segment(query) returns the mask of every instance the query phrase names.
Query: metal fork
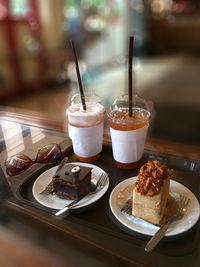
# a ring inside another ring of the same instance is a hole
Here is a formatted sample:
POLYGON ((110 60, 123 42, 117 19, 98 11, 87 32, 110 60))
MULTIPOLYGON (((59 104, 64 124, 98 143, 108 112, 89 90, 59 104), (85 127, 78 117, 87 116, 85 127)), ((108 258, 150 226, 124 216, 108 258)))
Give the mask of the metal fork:
POLYGON ((130 215, 132 215, 132 198, 129 198, 126 202, 124 206, 121 208, 121 212, 124 212, 130 215))
MULTIPOLYGON (((107 180, 108 176, 108 174, 104 172, 105 173, 102 173, 96 184, 97 185, 95 185, 91 188, 89 193, 87 194, 89 195, 95 193, 104 186, 107 180)), ((76 205, 81 199, 85 197, 86 196, 82 196, 76 199, 66 206, 55 213, 56 216, 58 216, 62 214, 67 211, 68 211, 76 205)))
POLYGON ((188 205, 190 200, 186 197, 185 196, 181 196, 179 207, 177 213, 170 219, 160 227, 160 228, 149 241, 145 247, 145 251, 149 252, 150 251, 156 246, 163 237, 165 234, 169 226, 174 220, 182 218, 185 214, 187 210, 188 205))
POLYGON ((108 176, 109 175, 105 172, 103 172, 95 185, 93 184, 90 189, 90 194, 95 193, 100 189, 103 188, 107 180, 108 176))

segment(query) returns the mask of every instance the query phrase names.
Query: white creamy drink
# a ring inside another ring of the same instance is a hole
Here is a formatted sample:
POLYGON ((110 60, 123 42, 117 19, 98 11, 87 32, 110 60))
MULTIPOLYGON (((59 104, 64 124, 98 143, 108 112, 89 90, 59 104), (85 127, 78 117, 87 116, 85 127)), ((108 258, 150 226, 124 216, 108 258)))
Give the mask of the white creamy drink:
POLYGON ((97 124, 98 124, 104 120, 104 115, 105 109, 100 103, 90 102, 86 102, 86 105, 87 109, 85 110, 83 110, 82 105, 81 103, 71 105, 67 110, 68 118, 70 124, 78 126, 87 126, 85 127, 93 126, 97 124))
POLYGON ((71 138, 75 155, 80 161, 89 162, 96 160, 100 155, 102 148, 103 139, 104 121, 104 116, 105 110, 104 106, 99 103, 86 101, 86 110, 83 110, 82 104, 80 103, 73 104, 67 109, 69 137, 71 138))

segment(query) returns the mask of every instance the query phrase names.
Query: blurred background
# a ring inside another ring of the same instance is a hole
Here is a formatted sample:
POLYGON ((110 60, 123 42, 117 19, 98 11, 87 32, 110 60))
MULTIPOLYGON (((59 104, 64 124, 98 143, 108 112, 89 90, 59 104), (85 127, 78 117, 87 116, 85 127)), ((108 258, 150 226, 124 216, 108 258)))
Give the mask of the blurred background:
POLYGON ((133 86, 134 93, 148 100, 152 111, 152 125, 150 135, 153 137, 166 138, 172 141, 189 144, 200 145, 200 20, 200 0, 194 0, 41 0, 0 0, 0 103, 1 109, 17 112, 42 116, 63 123, 65 119, 65 109, 69 105, 71 96, 78 91, 77 81, 69 39, 75 40, 85 92, 91 90, 103 98, 103 103, 108 109, 115 97, 128 93, 128 81, 127 60, 129 35, 135 35, 134 49, 133 70, 134 75, 133 86))

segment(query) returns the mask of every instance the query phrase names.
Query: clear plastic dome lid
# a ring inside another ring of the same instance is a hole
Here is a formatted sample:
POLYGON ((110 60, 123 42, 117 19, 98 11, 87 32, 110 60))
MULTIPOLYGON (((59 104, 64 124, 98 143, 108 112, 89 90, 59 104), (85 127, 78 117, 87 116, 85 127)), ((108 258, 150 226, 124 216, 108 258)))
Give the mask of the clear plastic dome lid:
POLYGON ((71 124, 75 125, 88 126, 97 124, 103 121, 104 119, 105 107, 99 102, 101 102, 101 98, 91 92, 86 92, 85 95, 86 111, 83 107, 80 94, 77 94, 73 96, 71 100, 71 104, 66 110, 66 114, 68 115, 68 119, 71 124))
POLYGON ((113 128, 116 128, 116 125, 120 125, 120 129, 121 129, 123 124, 124 124, 126 129, 132 128, 139 125, 147 124, 151 116, 151 102, 149 102, 142 98, 136 95, 133 96, 132 101, 132 113, 130 116, 129 109, 129 98, 128 94, 118 98, 114 100, 113 104, 112 102, 111 110, 108 115, 109 123, 113 128), (131 127, 127 127, 128 124, 131 127))
MULTIPOLYGON (((153 103, 142 98, 137 95, 133 95, 132 100, 132 107, 135 108, 140 108, 149 111, 150 113, 153 107, 152 104, 153 103)), ((129 96, 127 95, 125 95, 115 99, 111 106, 111 110, 124 110, 129 109, 129 96)))
MULTIPOLYGON (((86 92, 84 93, 85 101, 85 102, 98 103, 102 104, 101 103, 101 98, 99 96, 92 92, 86 92)), ((81 97, 79 93, 75 94, 71 99, 71 104, 73 105, 81 103, 81 97)))

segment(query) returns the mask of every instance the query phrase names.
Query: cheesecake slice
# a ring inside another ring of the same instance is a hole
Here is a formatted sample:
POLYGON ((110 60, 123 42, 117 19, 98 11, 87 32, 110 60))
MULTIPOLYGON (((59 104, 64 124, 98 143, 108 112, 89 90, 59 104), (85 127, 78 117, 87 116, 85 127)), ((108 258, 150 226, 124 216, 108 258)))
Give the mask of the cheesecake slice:
POLYGON ((132 206, 132 215, 136 216, 149 222, 156 225, 160 226, 162 223, 166 208, 167 200, 169 196, 169 183, 168 168, 167 164, 162 164, 158 161, 154 160, 155 161, 149 161, 143 165, 140 169, 137 180, 134 187, 133 191, 132 206))

